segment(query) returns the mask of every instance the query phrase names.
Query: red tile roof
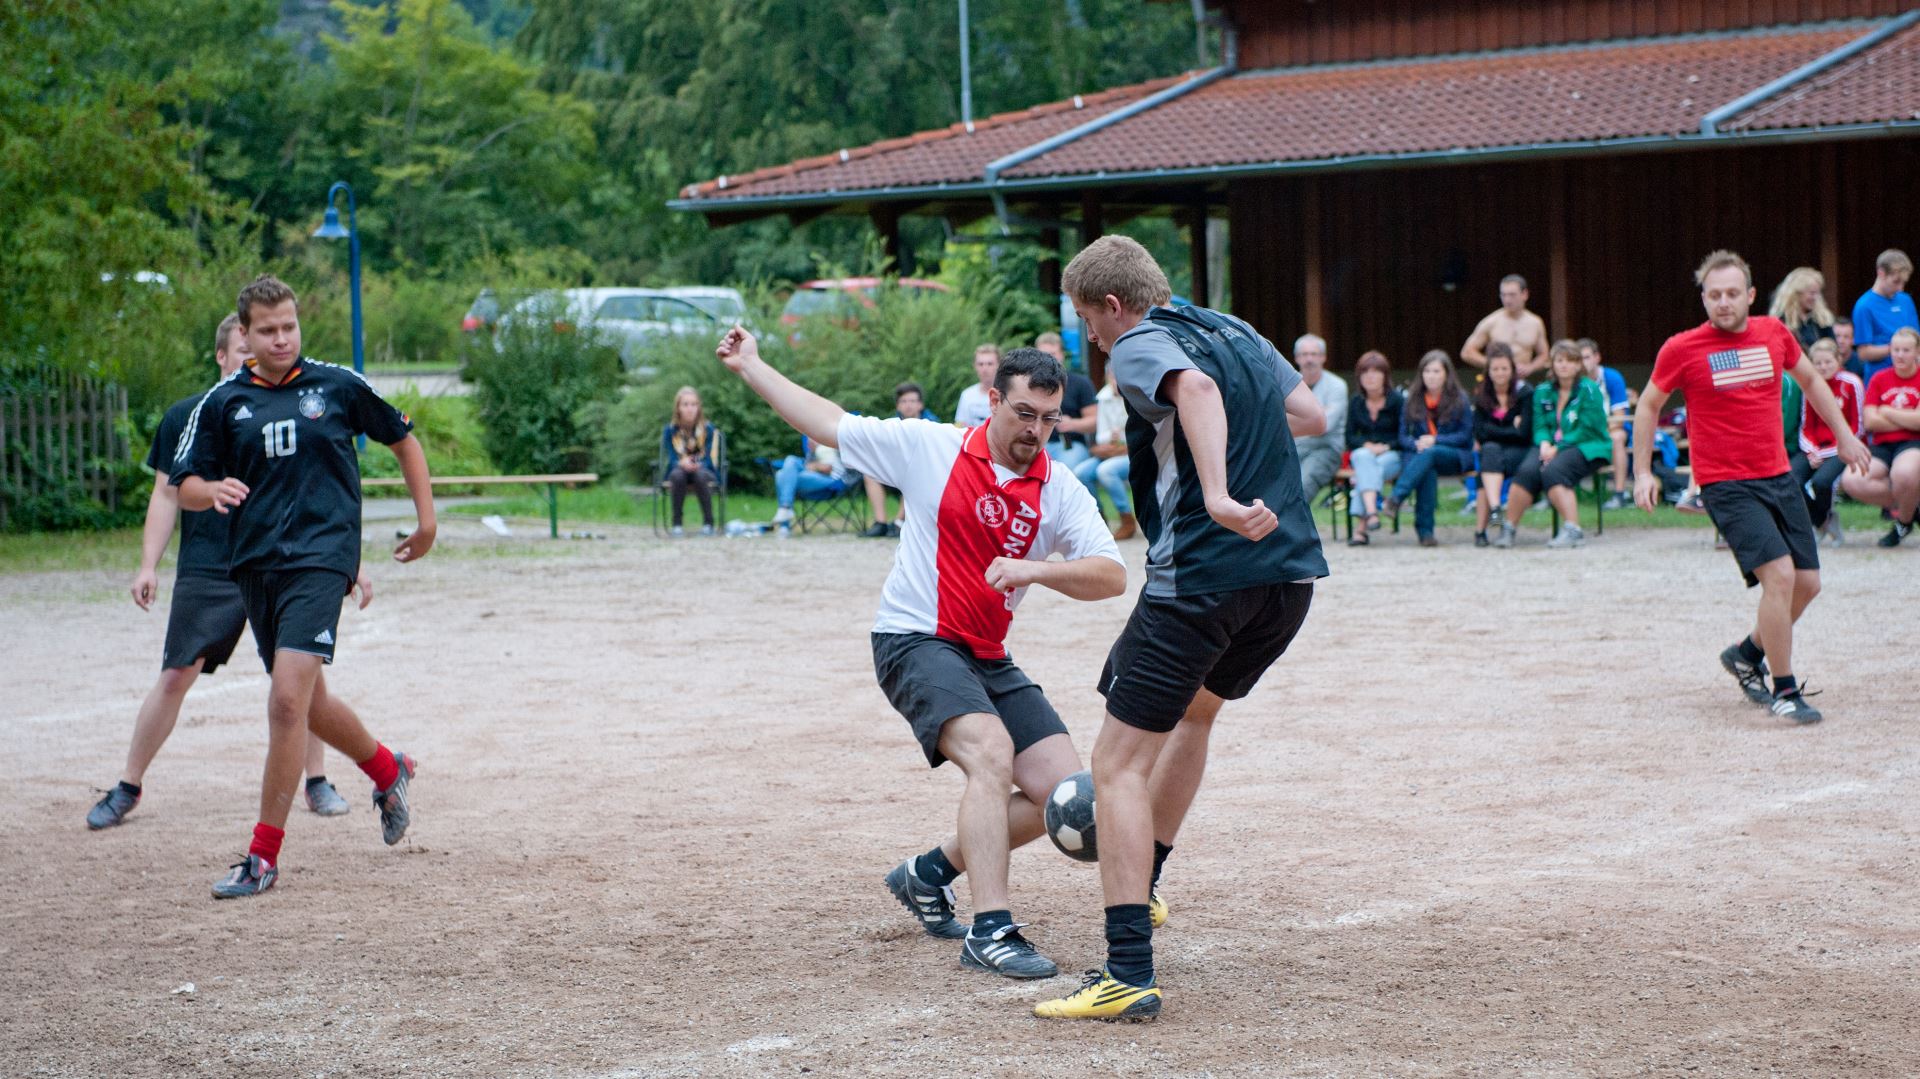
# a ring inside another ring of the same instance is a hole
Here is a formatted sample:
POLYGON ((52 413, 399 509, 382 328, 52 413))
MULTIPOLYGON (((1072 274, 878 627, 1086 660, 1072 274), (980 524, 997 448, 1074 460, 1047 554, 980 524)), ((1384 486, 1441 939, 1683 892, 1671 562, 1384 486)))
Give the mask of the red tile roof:
MULTIPOLYGON (((1267 164, 1697 135, 1705 114, 1875 29, 1876 23, 1856 22, 1481 54, 1238 73, 1006 170, 1004 183, 1099 174, 1122 176, 1166 169, 1255 168, 1267 164)), ((986 164, 1177 83, 1174 77, 978 121, 971 135, 956 126, 686 188, 682 208, 721 209, 734 199, 841 196, 851 199, 874 189, 980 185, 986 164)), ((1915 27, 1720 125, 1720 131, 1740 133, 1827 124, 1920 120, 1920 27, 1915 27)))
POLYGON ((1920 25, 1913 26, 1848 60, 1745 111, 1719 125, 1722 131, 1783 130, 1819 126, 1920 120, 1920 25))

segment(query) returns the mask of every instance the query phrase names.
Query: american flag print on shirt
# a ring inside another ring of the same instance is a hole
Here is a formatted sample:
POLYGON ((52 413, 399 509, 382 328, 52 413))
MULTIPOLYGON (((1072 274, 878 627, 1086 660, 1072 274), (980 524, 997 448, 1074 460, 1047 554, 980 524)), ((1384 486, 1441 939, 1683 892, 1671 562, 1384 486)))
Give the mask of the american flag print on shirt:
POLYGON ((1753 346, 1732 350, 1725 350, 1709 354, 1708 359, 1713 385, 1716 389, 1725 389, 1743 384, 1772 378, 1773 368, 1769 351, 1765 346, 1753 346))

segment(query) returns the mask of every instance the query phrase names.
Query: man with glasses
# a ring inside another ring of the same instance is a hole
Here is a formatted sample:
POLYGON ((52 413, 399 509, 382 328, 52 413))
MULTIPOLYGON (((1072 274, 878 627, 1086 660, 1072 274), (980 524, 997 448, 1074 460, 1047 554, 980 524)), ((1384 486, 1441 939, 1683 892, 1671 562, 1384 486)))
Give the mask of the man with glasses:
POLYGON ((885 584, 871 642, 877 678, 891 705, 906 719, 931 767, 951 759, 966 775, 956 835, 887 873, 886 886, 932 937, 963 940, 960 965, 1019 979, 1052 977, 1058 968, 1022 936, 1011 914, 1007 879, 1010 850, 1042 835, 1044 801, 1057 783, 1080 768, 1080 759, 1060 718, 1041 691, 1013 662, 1004 643, 1014 610, 1035 583, 1089 602, 1119 596, 1127 587, 1124 562, 1088 490, 1065 469, 1056 470, 1043 448, 1059 422, 1066 374, 1056 360, 1033 348, 1014 349, 1002 356, 992 377, 987 421, 967 429, 922 422, 848 415, 837 405, 793 383, 760 359, 754 336, 735 326, 716 349, 720 359, 795 428, 819 444, 837 446, 848 466, 899 490, 906 510, 898 553, 885 584), (969 875, 975 917, 971 928, 954 918, 952 883, 963 871, 969 875))

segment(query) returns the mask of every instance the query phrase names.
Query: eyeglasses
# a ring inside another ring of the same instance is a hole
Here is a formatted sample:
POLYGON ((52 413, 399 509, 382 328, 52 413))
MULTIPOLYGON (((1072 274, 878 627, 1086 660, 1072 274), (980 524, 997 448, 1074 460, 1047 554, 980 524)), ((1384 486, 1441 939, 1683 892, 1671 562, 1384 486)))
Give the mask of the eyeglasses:
POLYGON ((1044 414, 1037 413, 1024 407, 1015 406, 1012 410, 1015 418, 1022 426, 1032 426, 1037 420, 1042 426, 1050 428, 1055 426, 1064 418, 1060 412, 1052 412, 1044 414))

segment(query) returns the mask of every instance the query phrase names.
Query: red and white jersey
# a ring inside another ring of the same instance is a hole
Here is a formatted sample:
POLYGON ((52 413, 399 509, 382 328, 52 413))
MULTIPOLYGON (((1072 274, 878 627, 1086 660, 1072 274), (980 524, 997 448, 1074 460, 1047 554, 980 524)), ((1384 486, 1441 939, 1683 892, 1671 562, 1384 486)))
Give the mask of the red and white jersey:
MULTIPOLYGON (((1837 454, 1837 437, 1803 394, 1801 421, 1798 438, 1800 449, 1811 461, 1822 461, 1837 454)), ((1827 383, 1841 409, 1843 417, 1852 433, 1859 437, 1864 436, 1863 402, 1866 389, 1857 376, 1842 369, 1827 383)))
POLYGON ((847 415, 839 424, 838 439, 843 461, 849 467, 901 491, 906 511, 894 565, 885 583, 873 632, 931 634, 966 645, 980 660, 1005 658, 1005 636, 1026 588, 1003 594, 988 585, 983 574, 995 557, 1043 559, 1056 552, 1069 560, 1098 555, 1126 565, 1091 495, 1072 474, 1057 470, 1042 449, 1024 474, 1011 472, 991 459, 985 424, 968 430, 937 423, 847 415))

